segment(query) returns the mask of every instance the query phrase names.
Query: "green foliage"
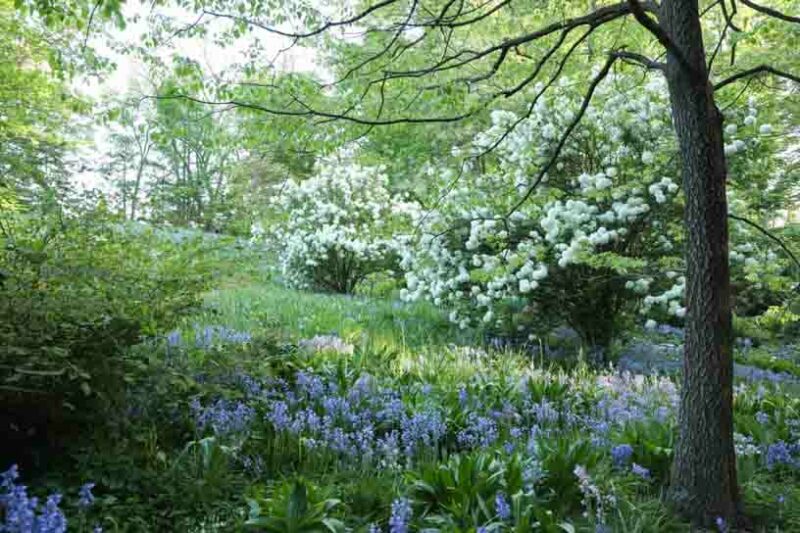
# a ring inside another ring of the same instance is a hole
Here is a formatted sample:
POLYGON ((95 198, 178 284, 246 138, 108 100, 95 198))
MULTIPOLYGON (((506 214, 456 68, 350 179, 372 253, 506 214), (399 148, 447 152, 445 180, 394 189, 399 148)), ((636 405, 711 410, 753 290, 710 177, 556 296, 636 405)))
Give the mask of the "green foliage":
POLYGON ((0 100, 2 107, 0 118, 0 196, 0 208, 13 197, 15 202, 29 203, 44 196, 51 190, 64 188, 65 166, 65 152, 70 143, 67 138, 69 121, 74 118, 75 113, 85 108, 85 103, 73 96, 65 82, 54 77, 46 67, 62 37, 59 33, 50 35, 33 21, 27 20, 15 13, 10 0, 1 0, 0 5, 0 100))
POLYGON ((249 500, 250 514, 246 526, 267 532, 294 533, 328 531, 333 532, 344 531, 344 523, 330 515, 340 504, 339 500, 324 497, 319 489, 301 480, 295 480, 283 484, 276 488, 268 499, 259 501, 255 499, 249 500))
MULTIPOLYGON (((447 524, 462 528, 490 521, 494 517, 493 500, 497 492, 505 488, 507 475, 519 483, 521 472, 507 472, 508 468, 519 470, 518 460, 508 465, 498 457, 485 453, 453 455, 445 464, 425 464, 417 471, 409 473, 408 481, 412 498, 421 505, 427 520, 434 524, 442 525, 447 524)), ((519 486, 510 488, 519 490, 519 486)))
POLYGON ((0 263, 4 276, 0 292, 0 338, 3 346, 0 379, 0 394, 8 408, 4 413, 11 431, 6 437, 25 441, 31 434, 42 446, 59 446, 65 435, 76 431, 80 423, 90 423, 95 409, 104 410, 119 403, 122 385, 135 370, 127 367, 120 357, 124 348, 139 343, 144 336, 152 336, 197 305, 214 269, 214 243, 205 242, 202 237, 158 231, 144 226, 129 226, 111 217, 102 209, 73 216, 58 212, 39 218, 23 214, 3 219, 5 232, 0 263))

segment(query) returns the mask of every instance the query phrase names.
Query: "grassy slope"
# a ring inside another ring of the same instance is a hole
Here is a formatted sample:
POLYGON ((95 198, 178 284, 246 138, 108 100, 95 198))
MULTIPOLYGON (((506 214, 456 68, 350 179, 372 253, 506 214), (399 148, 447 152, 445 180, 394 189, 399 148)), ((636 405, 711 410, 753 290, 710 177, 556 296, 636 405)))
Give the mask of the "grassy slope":
POLYGON ((451 325, 441 311, 426 303, 404 304, 383 299, 295 291, 273 284, 241 284, 212 291, 202 312, 186 321, 186 329, 191 330, 193 324, 223 324, 234 329, 256 333, 276 329, 287 339, 295 340, 320 335, 335 334, 362 348, 389 349, 396 351, 416 350, 453 343, 470 344, 477 341, 477 333, 459 331, 451 325))

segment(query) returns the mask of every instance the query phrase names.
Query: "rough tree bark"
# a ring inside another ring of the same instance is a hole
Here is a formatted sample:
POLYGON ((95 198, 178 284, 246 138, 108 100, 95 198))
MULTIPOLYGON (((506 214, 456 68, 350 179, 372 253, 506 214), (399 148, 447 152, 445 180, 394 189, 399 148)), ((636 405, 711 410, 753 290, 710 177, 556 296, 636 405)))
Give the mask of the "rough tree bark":
POLYGON ((682 161, 682 180, 686 200, 685 217, 687 236, 686 336, 681 397, 679 432, 672 471, 669 499, 681 513, 709 526, 720 516, 730 526, 739 518, 739 499, 733 438, 733 360, 731 346, 732 329, 731 324, 726 187, 726 168, 721 114, 715 105, 713 87, 709 82, 697 0, 663 0, 658 20, 675 47, 668 55, 666 70, 674 123, 682 161))

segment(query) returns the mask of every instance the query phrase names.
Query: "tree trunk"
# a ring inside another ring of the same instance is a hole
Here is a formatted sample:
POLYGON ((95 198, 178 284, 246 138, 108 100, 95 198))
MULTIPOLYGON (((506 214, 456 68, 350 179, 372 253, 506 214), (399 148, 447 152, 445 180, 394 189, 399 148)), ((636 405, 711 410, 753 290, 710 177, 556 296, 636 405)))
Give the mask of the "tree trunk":
POLYGON ((726 190, 726 166, 723 140, 722 117, 714 102, 713 88, 708 79, 697 0, 664 0, 661 6, 660 23, 685 60, 684 65, 673 52, 668 54, 666 73, 671 102, 673 119, 681 156, 687 237, 686 258, 686 331, 678 438, 676 443, 669 498, 681 514, 705 525, 712 525, 720 517, 731 527, 739 517, 739 499, 733 438, 733 371, 726 190))

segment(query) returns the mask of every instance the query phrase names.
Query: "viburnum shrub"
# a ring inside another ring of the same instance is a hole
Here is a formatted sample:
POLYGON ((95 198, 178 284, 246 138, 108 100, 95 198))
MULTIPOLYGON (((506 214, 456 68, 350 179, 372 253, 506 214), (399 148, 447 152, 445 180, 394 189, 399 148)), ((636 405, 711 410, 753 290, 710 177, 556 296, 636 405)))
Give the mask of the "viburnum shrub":
MULTIPOLYGON (((528 333, 556 322, 567 323, 578 332, 586 346, 607 347, 626 320, 640 314, 664 321, 679 322, 685 315, 682 246, 683 198, 679 190, 680 170, 672 130, 667 92, 660 79, 642 85, 620 74, 599 87, 581 122, 568 138, 558 158, 538 183, 540 170, 549 163, 564 131, 577 114, 582 98, 581 88, 566 80, 543 96, 524 117, 503 109, 492 111, 490 127, 474 136, 470 147, 453 149, 458 164, 443 161, 428 166, 427 175, 438 191, 449 187, 447 195, 420 218, 419 236, 403 257, 407 288, 401 293, 404 300, 428 299, 451 308, 450 319, 463 327, 482 322, 491 328, 508 328, 528 333)), ((734 161, 734 173, 760 166, 760 176, 771 169, 769 145, 763 138, 772 128, 757 124, 755 106, 751 104, 728 151, 732 159, 748 158, 754 162, 734 161)), ((741 193, 731 205, 740 212, 753 211, 749 196, 741 193)), ((757 248, 734 239, 735 254, 745 254, 757 248)), ((753 269, 762 262, 760 257, 742 259, 753 269)))
POLYGON ((280 267, 285 282, 291 286, 351 294, 356 287, 368 274, 395 269, 402 249, 407 246, 412 218, 419 209, 416 204, 390 192, 384 168, 363 166, 351 162, 343 163, 323 161, 318 166, 314 175, 302 181, 290 180, 282 184, 270 202, 276 219, 267 230, 266 237, 278 255, 280 267))

